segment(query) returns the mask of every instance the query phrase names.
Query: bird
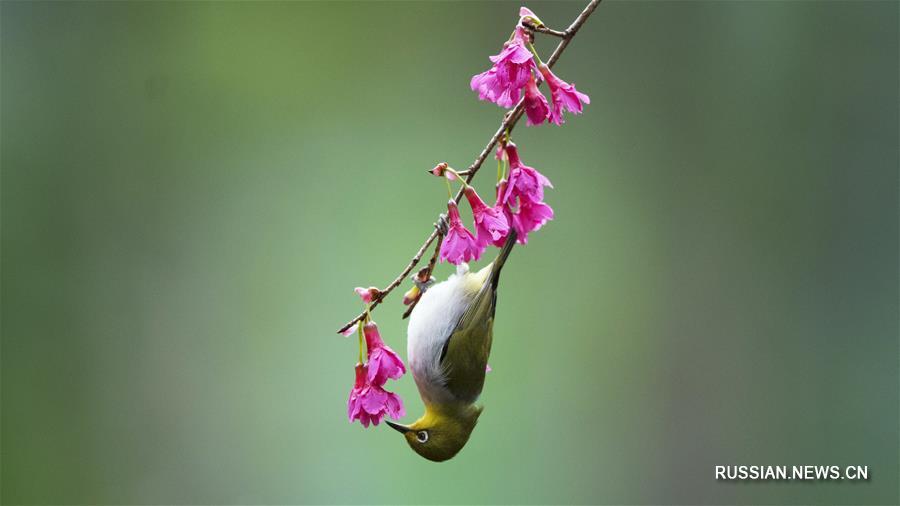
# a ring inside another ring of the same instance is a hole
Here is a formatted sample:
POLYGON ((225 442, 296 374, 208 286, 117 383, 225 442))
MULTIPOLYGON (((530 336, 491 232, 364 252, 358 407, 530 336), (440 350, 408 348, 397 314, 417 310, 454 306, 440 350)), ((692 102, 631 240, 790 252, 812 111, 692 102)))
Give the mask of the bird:
POLYGON ((386 421, 388 425, 401 433, 412 450, 430 461, 441 462, 453 458, 466 444, 483 410, 483 406, 476 404, 483 388, 491 347, 498 286, 501 271, 516 242, 516 231, 512 229, 494 261, 476 272, 470 272, 467 264, 461 262, 457 267, 457 272, 444 281, 433 285, 424 292, 410 317, 407 348, 408 363, 425 408, 425 414, 409 425, 386 421))

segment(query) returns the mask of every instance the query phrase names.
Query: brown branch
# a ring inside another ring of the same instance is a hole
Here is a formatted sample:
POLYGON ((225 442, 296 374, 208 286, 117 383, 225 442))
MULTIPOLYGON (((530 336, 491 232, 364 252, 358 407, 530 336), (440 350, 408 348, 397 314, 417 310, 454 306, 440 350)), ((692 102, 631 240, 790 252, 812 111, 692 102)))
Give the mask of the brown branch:
MULTIPOLYGON (((413 257, 407 266, 385 289, 381 290, 379 296, 373 301, 369 307, 370 311, 377 307, 390 292, 399 285, 420 260, 427 248, 439 234, 436 228, 413 257)), ((361 320, 367 315, 365 311, 339 329, 338 334, 342 333, 361 320)))
MULTIPOLYGON (((516 106, 505 114, 501 125, 475 160, 466 170, 466 182, 470 183, 487 157, 492 151, 505 132, 510 131, 521 117, 524 110, 524 97, 516 106)), ((539 32, 561 37, 562 39, 553 52, 547 62, 548 67, 552 67, 578 31, 602 0, 591 0, 585 8, 564 32, 557 32, 549 29, 543 30, 533 27, 529 27, 539 32)), ((386 288, 382 289, 379 297, 370 304, 370 311, 380 304, 388 294, 400 284, 418 263, 426 250, 439 235, 436 228, 429 236, 405 268, 386 288)), ((342 333, 367 316, 365 311, 359 315, 345 324, 337 333, 342 333)), ((458 203, 464 194, 461 188, 453 199, 458 203)), ((432 261, 437 257, 437 249, 432 261)), ((433 263, 429 267, 433 268, 433 263)))

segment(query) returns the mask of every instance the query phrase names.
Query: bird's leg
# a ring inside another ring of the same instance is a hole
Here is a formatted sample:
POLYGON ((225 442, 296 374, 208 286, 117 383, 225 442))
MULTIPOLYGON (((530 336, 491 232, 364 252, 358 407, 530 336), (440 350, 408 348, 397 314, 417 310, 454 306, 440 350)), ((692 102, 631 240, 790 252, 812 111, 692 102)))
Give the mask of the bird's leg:
POLYGON ((437 229, 440 234, 446 236, 449 229, 449 227, 447 219, 447 215, 443 213, 439 215, 438 221, 433 225, 437 229))
POLYGON ((412 275, 410 278, 416 287, 424 294, 426 290, 430 288, 437 280, 427 272, 427 267, 422 269, 416 274, 412 275))

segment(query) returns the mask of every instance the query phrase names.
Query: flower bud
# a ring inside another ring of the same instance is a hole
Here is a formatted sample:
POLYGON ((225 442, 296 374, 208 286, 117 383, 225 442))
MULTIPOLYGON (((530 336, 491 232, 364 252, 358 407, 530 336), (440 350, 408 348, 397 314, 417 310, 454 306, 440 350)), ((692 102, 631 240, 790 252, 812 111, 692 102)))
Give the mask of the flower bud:
POLYGON ((420 296, 421 292, 418 286, 414 285, 410 290, 405 293, 402 300, 403 304, 408 306, 417 300, 420 296))
POLYGON ((438 163, 432 170, 426 171, 433 175, 439 177, 444 177, 444 176, 449 165, 445 162, 438 163))

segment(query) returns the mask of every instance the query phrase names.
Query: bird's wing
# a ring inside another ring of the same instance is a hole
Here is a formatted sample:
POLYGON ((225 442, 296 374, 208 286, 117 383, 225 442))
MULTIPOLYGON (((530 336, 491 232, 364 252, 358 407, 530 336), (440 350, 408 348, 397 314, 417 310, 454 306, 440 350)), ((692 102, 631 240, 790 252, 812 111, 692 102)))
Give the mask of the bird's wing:
POLYGON ((485 283, 475 296, 471 304, 462 316, 456 328, 445 343, 441 354, 441 364, 446 382, 445 386, 456 399, 470 403, 475 401, 481 393, 484 381, 486 368, 492 341, 492 331, 496 294, 490 283, 485 283))
POLYGON ((516 240, 515 232, 511 231, 506 243, 493 263, 482 272, 472 275, 480 277, 481 285, 470 304, 462 315, 455 329, 445 343, 440 358, 446 381, 445 386, 456 398, 470 403, 475 401, 482 391, 488 359, 492 342, 492 330, 496 304, 496 294, 500 272, 516 240))

